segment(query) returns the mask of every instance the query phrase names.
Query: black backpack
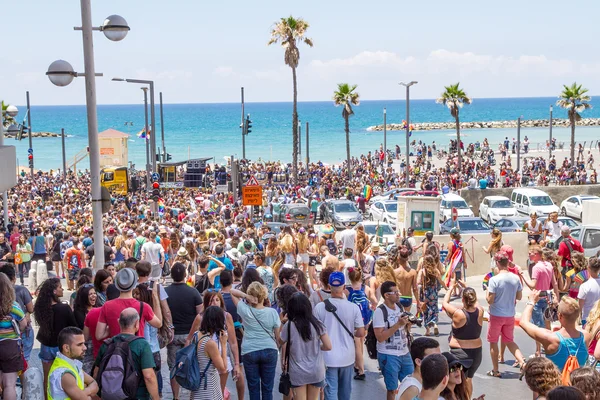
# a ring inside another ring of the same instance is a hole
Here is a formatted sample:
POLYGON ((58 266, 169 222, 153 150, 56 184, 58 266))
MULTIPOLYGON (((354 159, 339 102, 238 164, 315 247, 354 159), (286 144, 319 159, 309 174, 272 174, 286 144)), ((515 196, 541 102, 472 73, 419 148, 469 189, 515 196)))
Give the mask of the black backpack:
MULTIPOLYGON (((377 339, 375 335, 373 325, 373 321, 371 321, 368 326, 367 330, 367 334, 365 338, 365 346, 370 359, 377 359, 378 352, 377 351, 377 339)), ((389 329, 388 314, 387 307, 383 304, 378 306, 382 311, 384 320, 387 325, 388 330, 389 329)), ((412 344, 412 337, 411 333, 407 330, 407 336, 409 352, 412 344)), ((399 302, 396 307, 402 307, 399 302)))
POLYGON ((120 336, 121 341, 116 341, 112 338, 106 341, 107 349, 100 363, 97 377, 99 377, 97 382, 103 400, 116 400, 135 399, 138 387, 143 378, 136 370, 132 354, 130 349, 130 345, 133 341, 144 338, 136 336, 120 336))
POLYGON ((199 291, 200 294, 203 294, 205 290, 206 290, 215 286, 211 284, 208 275, 209 274, 200 275, 196 274, 195 284, 195 288, 199 291))

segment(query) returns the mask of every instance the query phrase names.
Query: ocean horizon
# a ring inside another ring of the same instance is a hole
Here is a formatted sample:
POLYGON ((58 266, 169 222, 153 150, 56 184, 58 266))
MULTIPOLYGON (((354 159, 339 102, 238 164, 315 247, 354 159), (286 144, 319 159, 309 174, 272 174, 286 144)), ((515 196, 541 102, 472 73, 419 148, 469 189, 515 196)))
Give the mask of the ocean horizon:
MULTIPOLYGON (((165 144, 174 162, 189 158, 211 157, 218 163, 223 163, 226 156, 242 157, 241 118, 241 107, 239 103, 164 103, 165 144)), ((245 112, 252 119, 252 131, 246 138, 246 157, 252 159, 292 161, 292 102, 252 102, 245 104, 245 112)), ((310 135, 310 160, 337 164, 345 159, 345 134, 341 108, 334 106, 332 101, 306 101, 298 103, 298 111, 302 126, 302 149, 301 160, 306 160, 305 123, 309 121, 310 135)), ((471 105, 463 107, 460 112, 460 122, 516 120, 520 115, 525 119, 549 119, 549 105, 554 105, 553 118, 567 118, 567 111, 555 106, 557 97, 528 97, 524 98, 476 98, 471 105)), ((366 100, 354 108, 354 114, 350 119, 350 132, 351 153, 356 156, 379 148, 383 141, 383 132, 367 131, 368 127, 383 124, 383 108, 387 109, 387 124, 398 123, 405 119, 406 105, 405 100, 366 100)), ((31 105, 32 130, 60 133, 62 127, 67 135, 66 144, 67 162, 87 145, 86 105, 59 105, 47 106, 31 105)), ((129 143, 129 159, 141 170, 145 166, 145 143, 135 135, 144 127, 144 104, 98 105, 98 132, 112 128, 131 135, 129 143), (133 121, 133 127, 124 123, 133 121)), ((61 138, 33 138, 35 168, 45 169, 62 168, 61 138)), ((435 103, 434 99, 410 99, 410 119, 412 123, 427 122, 452 122, 453 118, 445 106, 435 103)), ((516 137, 516 128, 503 129, 475 129, 463 130, 465 143, 488 138, 491 144, 499 143, 506 137, 516 137)), ((454 130, 437 130, 433 131, 413 131, 411 140, 421 140, 429 144, 435 141, 438 146, 446 146, 453 135, 454 130)), ((577 127, 576 140, 589 143, 600 138, 600 127, 577 127)), ((521 136, 527 135, 532 143, 544 143, 548 138, 548 128, 521 128, 521 136)), ((18 165, 27 165, 28 140, 18 141, 6 138, 5 145, 16 145, 18 165)), ((399 143, 404 154, 405 133, 401 131, 387 131, 387 145, 390 149, 399 143)), ((559 141, 568 142, 571 129, 554 127, 553 134, 559 141)), ((593 108, 582 113, 583 118, 600 118, 600 108, 593 108)), ((18 105, 20 112, 16 119, 21 122, 25 114, 26 106, 18 105)), ((160 133, 160 112, 156 104, 157 133, 160 133)), ((89 168, 89 162, 85 160, 78 164, 78 169, 89 168)), ((160 135, 155 143, 160 147, 160 135)))

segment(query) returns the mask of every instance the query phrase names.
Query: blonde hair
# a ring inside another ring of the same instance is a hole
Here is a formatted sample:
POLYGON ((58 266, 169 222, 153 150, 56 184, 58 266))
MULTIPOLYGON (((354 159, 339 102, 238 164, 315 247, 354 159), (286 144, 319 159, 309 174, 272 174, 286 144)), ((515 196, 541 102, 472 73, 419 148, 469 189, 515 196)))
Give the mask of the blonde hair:
POLYGON ((387 261, 386 259, 381 258, 377 260, 375 270, 376 281, 380 284, 387 281, 391 281, 397 283, 393 268, 387 261))
POLYGON ((285 234, 281 240, 280 245, 281 243, 281 249, 286 253, 291 253, 293 250, 293 246, 294 244, 292 236, 289 234, 285 234))
POLYGON ((577 300, 572 298, 568 296, 564 296, 561 300, 558 307, 558 311, 567 321, 571 322, 575 322, 579 315, 580 308, 577 300))
POLYGON ((300 249, 304 249, 308 248, 308 241, 307 234, 305 233, 298 233, 297 239, 298 245, 298 246, 300 249))
POLYGON ((267 297, 268 295, 268 291, 266 287, 259 282, 256 281, 251 283, 248 287, 246 291, 247 294, 256 298, 258 303, 262 304, 267 297))
POLYGON ((586 320, 586 330, 591 333, 593 333, 593 329, 596 324, 600 319, 600 300, 599 300, 594 303, 594 304, 588 315, 588 316, 586 320))
POLYGON ((494 228, 491 233, 492 237, 492 239, 489 245, 488 249, 490 252, 492 251, 496 252, 500 250, 502 246, 502 232, 496 228, 494 228))
POLYGON ((0 272, 0 292, 1 296, 0 303, 0 318, 3 318, 9 316, 15 301, 15 291, 11 282, 6 274, 0 272))

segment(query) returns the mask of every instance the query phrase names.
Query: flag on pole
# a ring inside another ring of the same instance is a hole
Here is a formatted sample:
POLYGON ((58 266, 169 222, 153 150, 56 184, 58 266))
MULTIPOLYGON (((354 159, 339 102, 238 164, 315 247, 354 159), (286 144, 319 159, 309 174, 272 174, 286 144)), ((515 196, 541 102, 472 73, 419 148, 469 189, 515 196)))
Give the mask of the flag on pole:
POLYGON ((140 138, 149 140, 150 139, 150 135, 152 131, 150 128, 148 132, 147 133, 145 128, 144 128, 137 133, 137 137, 140 138))

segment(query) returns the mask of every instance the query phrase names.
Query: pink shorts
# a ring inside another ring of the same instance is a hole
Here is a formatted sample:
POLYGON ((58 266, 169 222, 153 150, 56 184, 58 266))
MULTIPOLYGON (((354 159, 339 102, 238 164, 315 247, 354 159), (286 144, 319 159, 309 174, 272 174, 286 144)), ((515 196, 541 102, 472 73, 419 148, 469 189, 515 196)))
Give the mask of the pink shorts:
POLYGON ((514 340, 514 327, 515 321, 514 317, 502 317, 490 315, 488 327, 487 340, 490 343, 498 343, 500 336, 502 337, 502 343, 512 343, 514 340))

